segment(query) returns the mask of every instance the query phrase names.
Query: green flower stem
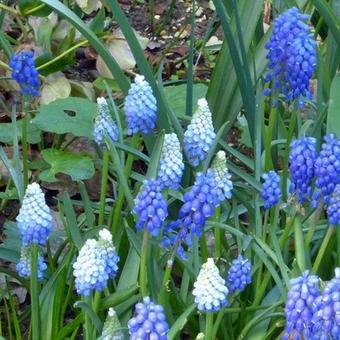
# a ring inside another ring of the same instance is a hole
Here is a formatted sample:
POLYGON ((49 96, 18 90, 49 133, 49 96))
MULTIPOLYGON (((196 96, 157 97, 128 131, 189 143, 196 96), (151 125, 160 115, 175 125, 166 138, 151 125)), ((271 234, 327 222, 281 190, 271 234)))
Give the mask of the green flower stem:
POLYGON ((205 333, 205 340, 212 340, 213 338, 213 321, 214 317, 213 313, 206 313, 205 333))
POLYGON ((173 260, 168 260, 165 270, 163 278, 162 286, 159 295, 159 301, 161 305, 165 305, 167 293, 169 289, 169 283, 171 275, 171 273, 173 265, 173 260))
POLYGON ((294 228, 295 248, 295 254, 297 261, 299 267, 301 271, 305 271, 306 267, 306 257, 304 243, 304 238, 302 230, 302 226, 300 216, 296 216, 294 222, 294 228))
POLYGON ((205 234, 204 233, 200 239, 201 256, 202 262, 206 262, 206 261, 208 257, 208 252, 206 240, 205 234))
POLYGON ((141 253, 140 268, 140 284, 141 292, 142 296, 147 296, 148 294, 147 281, 147 246, 149 235, 147 229, 145 228, 143 233, 143 237, 141 253))
POLYGON ((318 270, 324 255, 327 248, 329 242, 334 232, 334 225, 330 225, 323 240, 318 253, 314 262, 312 269, 312 273, 316 273, 318 270))
POLYGON ((104 219, 105 207, 107 190, 108 180, 109 160, 110 159, 108 151, 106 147, 103 151, 102 171, 101 182, 100 200, 99 211, 98 224, 99 226, 103 224, 104 223, 104 219))
MULTIPOLYGON (((114 209, 112 209, 109 220, 109 225, 111 226, 111 230, 114 240, 117 235, 121 213, 124 202, 125 197, 124 190, 120 188, 117 200, 114 209)), ((134 159, 134 155, 130 154, 129 154, 126 161, 124 173, 126 180, 130 177, 131 170, 134 159)), ((136 148, 138 148, 140 141, 141 140, 139 135, 135 134, 132 138, 131 145, 131 147, 136 148)))
POLYGON ((40 329, 41 331, 40 324, 40 318, 39 297, 39 293, 38 270, 38 245, 32 243, 31 250, 31 278, 30 282, 31 298, 31 319, 32 335, 32 339, 37 340, 41 339, 40 329))
MULTIPOLYGON (((270 171, 269 170, 274 168, 273 163, 271 151, 271 143, 273 138, 273 134, 276 121, 277 111, 277 109, 273 106, 270 113, 268 131, 265 140, 265 167, 266 171, 270 171)), ((265 129, 262 130, 265 131, 265 129)))
MULTIPOLYGON (((89 314, 84 311, 83 310, 84 316, 84 326, 85 340, 92 340, 93 338, 93 329, 91 320, 89 314)), ((84 301, 90 306, 92 305, 92 293, 91 295, 84 297, 84 301)))
POLYGON ((28 184, 28 153, 27 134, 27 129, 28 117, 25 113, 25 115, 22 119, 22 136, 21 140, 22 146, 22 152, 23 170, 23 174, 24 188, 25 190, 28 184))
POLYGON ((340 265, 340 229, 338 225, 336 229, 337 243, 337 262, 336 267, 339 267, 340 265))
POLYGON ((320 200, 318 204, 318 206, 314 213, 312 221, 306 236, 305 239, 305 247, 308 251, 309 247, 309 246, 312 240, 316 229, 317 223, 320 217, 324 207, 323 200, 320 200))
MULTIPOLYGON (((222 240, 223 232, 220 228, 216 227, 215 227, 214 231, 215 243, 215 256, 216 258, 220 258, 222 254, 222 240)), ((221 208, 219 205, 216 209, 215 213, 214 218, 215 221, 219 222, 221 214, 221 208)))

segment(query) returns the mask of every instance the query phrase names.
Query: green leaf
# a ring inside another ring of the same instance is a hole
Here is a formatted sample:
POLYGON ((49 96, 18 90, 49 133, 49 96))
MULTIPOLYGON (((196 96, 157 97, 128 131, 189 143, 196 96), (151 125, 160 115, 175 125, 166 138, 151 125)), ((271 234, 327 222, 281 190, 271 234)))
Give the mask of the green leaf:
POLYGON ((41 7, 43 8, 38 7, 43 3, 39 0, 19 0, 19 9, 22 15, 27 15, 31 13, 35 16, 39 16, 44 17, 48 15, 52 12, 52 9, 51 9, 46 6, 41 7), (33 9, 37 8, 37 10, 33 9))
POLYGON ((106 310, 111 307, 115 306, 121 303, 122 303, 131 297, 136 293, 138 292, 138 286, 136 285, 131 286, 130 284, 130 286, 126 286, 123 290, 120 290, 104 298, 100 301, 99 308, 101 310, 106 310))
POLYGON ((160 161, 164 139, 164 131, 162 131, 159 135, 154 145, 148 169, 146 176, 148 179, 155 178, 157 175, 158 166, 160 161))
POLYGON ((10 262, 15 263, 19 262, 20 258, 20 252, 19 252, 15 250, 0 246, 0 259, 10 262))
POLYGON ((84 98, 71 97, 64 99, 59 99, 47 105, 41 106, 37 115, 32 121, 37 126, 44 131, 52 132, 60 134, 71 133, 77 136, 84 136, 92 139, 93 121, 97 108, 96 104, 84 98))
MULTIPOLYGON (((13 124, 11 123, 1 123, 0 126, 0 142, 8 144, 12 144, 13 142, 13 124)), ((40 142, 41 138, 41 132, 35 124, 31 121, 28 122, 27 140, 29 144, 36 144, 40 142)), ((17 123, 17 133, 19 141, 21 139, 22 129, 22 120, 18 120, 17 123)))
POLYGON ((92 177, 95 171, 94 166, 92 160, 90 156, 84 153, 71 153, 71 152, 54 149, 44 149, 41 153, 44 160, 51 165, 51 168, 40 173, 39 178, 44 181, 51 182, 55 182, 59 180, 54 176, 59 173, 63 173, 69 175, 75 181, 88 179, 92 177))
MULTIPOLYGON (((181 117, 185 114, 186 106, 186 96, 187 88, 186 84, 182 84, 178 85, 164 86, 164 91, 167 99, 171 107, 177 116, 181 117)), ((206 84, 198 83, 193 85, 193 111, 195 111, 197 107, 197 103, 198 99, 206 97, 207 88, 206 84)))
POLYGON ((81 301, 76 301, 74 305, 75 307, 80 308, 89 316, 92 322, 96 328, 99 334, 100 332, 101 334, 102 327, 102 323, 101 321, 92 308, 87 302, 81 301))
POLYGON ((196 310, 196 304, 192 304, 178 317, 176 321, 171 328, 168 334, 168 336, 169 340, 171 340, 175 338, 179 332, 183 329, 192 313, 196 310))
POLYGON ((339 117, 340 111, 340 95, 339 97, 340 89, 340 74, 337 74, 334 78, 332 82, 330 93, 329 106, 327 120, 327 133, 334 133, 339 139, 340 137, 340 121, 339 117))

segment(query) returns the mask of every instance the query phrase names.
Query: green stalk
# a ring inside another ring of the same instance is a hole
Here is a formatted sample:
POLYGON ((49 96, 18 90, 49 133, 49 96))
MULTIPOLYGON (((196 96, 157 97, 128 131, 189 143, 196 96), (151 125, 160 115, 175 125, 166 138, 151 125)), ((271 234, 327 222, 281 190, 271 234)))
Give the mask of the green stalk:
POLYGON ((340 265, 340 228, 338 227, 336 228, 337 242, 337 263, 336 267, 339 267, 340 265))
POLYGON ((323 210, 323 200, 321 200, 318 202, 318 206, 314 213, 312 221, 307 234, 305 238, 305 247, 308 251, 309 247, 309 246, 312 240, 316 229, 317 223, 323 210))
POLYGON ((27 147, 28 149, 27 140, 27 122, 28 118, 25 113, 25 115, 22 119, 22 136, 21 140, 22 144, 22 151, 23 171, 23 176, 24 184, 24 188, 25 190, 28 184, 28 156, 27 147))
MULTIPOLYGON (((222 254, 222 231, 220 228, 216 227, 215 227, 214 231, 215 243, 215 256, 216 258, 220 258, 222 254)), ((218 223, 221 215, 221 208, 219 205, 216 209, 214 217, 215 222, 216 220, 218 223)))
MULTIPOLYGON (((269 122, 268 131, 265 140, 265 167, 266 171, 270 171, 269 170, 274 168, 273 163, 271 149, 271 145, 276 119, 277 111, 276 107, 272 107, 269 118, 269 122)), ((265 131, 265 129, 262 130, 265 131)))
MULTIPOLYGON (((84 316, 84 326, 85 340, 92 340, 93 336, 92 337, 93 331, 92 324, 89 314, 84 311, 83 310, 84 316)), ((84 301, 90 306, 92 305, 92 295, 84 297, 83 296, 84 301)))
POLYGON ((206 313, 205 333, 205 335, 204 340, 212 340, 213 338, 213 321, 214 317, 213 313, 206 313))
POLYGON ((109 153, 106 147, 103 152, 102 170, 101 183, 100 202, 99 211, 98 224, 99 226, 103 224, 104 222, 105 207, 107 190, 108 179, 109 161, 109 153))
POLYGON ((316 258, 313 265, 312 269, 312 273, 316 273, 318 270, 324 255, 327 248, 329 242, 333 234, 334 230, 334 225, 330 225, 323 240, 316 258))
POLYGON ((40 321, 39 298, 39 293, 38 270, 38 245, 32 243, 31 250, 31 279, 30 283, 31 295, 31 317, 32 335, 32 339, 37 340, 41 340, 40 329, 40 321))
POLYGON ((295 253, 298 265, 301 271, 304 271, 306 268, 306 260, 304 243, 302 227, 301 222, 300 216, 296 216, 296 217, 294 221, 294 226, 295 246, 295 253))
POLYGON ((145 228, 143 233, 143 237, 141 253, 140 270, 140 284, 141 292, 142 296, 146 296, 148 295, 147 282, 147 246, 149 235, 147 229, 145 228))
MULTIPOLYGON (((217 318, 215 322, 213 327, 212 338, 215 339, 216 339, 220 324, 224 316, 225 310, 223 307, 218 313, 217 318)), ((240 307, 238 312, 241 311, 240 307)), ((229 307, 228 309, 230 309, 229 307)))
POLYGON ((161 305, 165 305, 166 301, 166 296, 169 289, 169 283, 171 275, 171 273, 173 265, 173 260, 168 260, 165 270, 163 278, 162 286, 159 295, 159 301, 161 305))

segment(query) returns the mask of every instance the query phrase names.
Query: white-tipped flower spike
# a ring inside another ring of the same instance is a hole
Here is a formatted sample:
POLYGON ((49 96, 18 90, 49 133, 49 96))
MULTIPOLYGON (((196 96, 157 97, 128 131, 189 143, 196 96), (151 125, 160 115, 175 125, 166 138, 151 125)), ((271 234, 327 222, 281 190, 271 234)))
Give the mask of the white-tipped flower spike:
POLYGON ((159 181, 164 188, 169 189, 177 190, 180 184, 183 173, 184 168, 183 157, 180 147, 180 143, 176 134, 174 132, 169 134, 165 134, 163 146, 160 161, 159 167, 158 176, 159 181))
POLYGON ((157 103, 153 93, 152 89, 149 84, 142 75, 136 75, 134 84, 132 83, 127 96, 124 103, 124 108, 126 116, 127 126, 127 131, 128 135, 130 135, 141 132, 147 134, 151 133, 156 124, 157 116, 157 103))
POLYGON ((102 230, 100 233, 99 240, 92 239, 88 239, 83 246, 80 251, 76 261, 73 265, 74 270, 75 284, 77 292, 82 295, 87 296, 94 290, 101 291, 107 287, 108 279, 115 277, 118 269, 117 265, 119 258, 112 243, 112 236, 108 230, 102 230))
POLYGON ((195 296, 195 302, 199 311, 206 312, 212 312, 219 311, 223 306, 227 305, 227 301, 228 289, 225 284, 225 280, 220 276, 219 271, 215 264, 213 258, 208 258, 207 262, 203 264, 196 281, 194 285, 193 295, 195 296))
POLYGON ((106 320, 103 326, 102 336, 101 334, 100 340, 124 340, 124 335, 121 329, 121 325, 117 315, 114 309, 113 308, 109 308, 106 320))
POLYGON ((16 220, 22 239, 22 244, 26 246, 32 243, 37 244, 45 245, 52 227, 52 217, 49 209, 45 202, 45 197, 38 183, 32 183, 27 186, 23 202, 16 220))
POLYGON ((198 107, 193 116, 190 123, 187 128, 184 134, 184 148, 189 161, 193 166, 198 166, 200 162, 205 159, 209 151, 216 136, 213 125, 212 120, 212 115, 209 108, 208 104, 205 98, 198 99, 198 107))
POLYGON ((109 108, 106 99, 102 97, 97 98, 98 109, 96 118, 95 118, 93 134, 95 140, 98 145, 104 145, 105 143, 104 137, 104 133, 106 133, 110 139, 114 142, 118 140, 118 136, 119 132, 116 124, 113 120, 109 112, 109 108))
POLYGON ((226 155, 224 151, 220 150, 217 154, 212 164, 211 168, 213 171, 215 176, 215 180, 217 187, 218 194, 220 201, 231 198, 233 186, 231 179, 230 181, 231 176, 228 170, 226 163, 226 155))

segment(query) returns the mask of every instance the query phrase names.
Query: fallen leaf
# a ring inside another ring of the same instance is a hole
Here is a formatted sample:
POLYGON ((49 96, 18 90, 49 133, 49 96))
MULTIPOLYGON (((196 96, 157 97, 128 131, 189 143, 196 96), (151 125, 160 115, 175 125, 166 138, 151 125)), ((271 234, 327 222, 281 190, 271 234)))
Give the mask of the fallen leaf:
POLYGON ((52 80, 48 81, 43 85, 41 93, 41 103, 42 105, 46 105, 56 100, 57 99, 66 98, 70 96, 71 92, 71 86, 69 81, 64 77, 59 77, 52 80))

